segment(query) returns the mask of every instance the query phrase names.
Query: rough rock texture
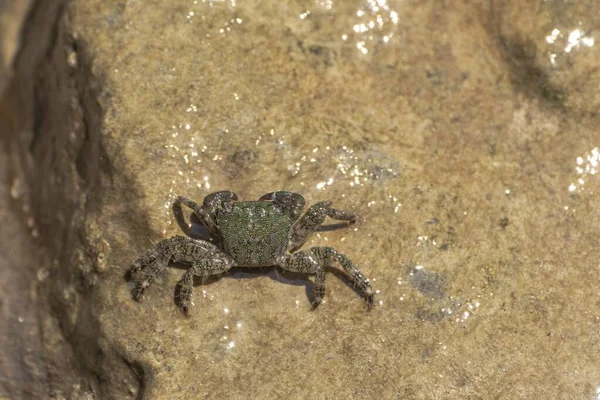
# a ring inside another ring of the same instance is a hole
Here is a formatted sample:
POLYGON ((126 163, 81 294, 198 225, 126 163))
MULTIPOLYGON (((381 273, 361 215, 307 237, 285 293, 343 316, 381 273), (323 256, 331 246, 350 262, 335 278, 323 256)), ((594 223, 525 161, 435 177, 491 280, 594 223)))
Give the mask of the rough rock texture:
MULTIPOLYGON (((600 204, 598 85, 600 5, 594 1, 571 2, 473 1, 346 2, 124 1, 79 0, 69 6, 72 24, 60 25, 43 50, 25 46, 16 61, 18 73, 0 105, 1 122, 18 109, 12 140, 19 156, 10 177, 18 177, 29 195, 39 236, 35 242, 49 258, 48 275, 33 291, 43 299, 39 321, 54 321, 54 331, 68 355, 45 384, 69 397, 180 399, 373 398, 594 398, 600 391, 600 302, 597 289, 600 278, 600 204), (275 270, 234 271, 219 279, 197 280, 192 316, 186 319, 174 305, 174 285, 184 271, 173 267, 153 284, 140 303, 133 302, 124 274, 137 255, 159 240, 179 232, 170 215, 170 203, 178 193, 201 200, 210 191, 229 188, 246 200, 276 189, 300 191, 311 202, 328 199, 361 215, 352 229, 321 232, 307 245, 328 244, 349 256, 373 280, 377 305, 370 313, 340 272, 329 275, 326 302, 313 312, 309 307, 310 281, 275 270)), ((30 340, 48 354, 40 368, 57 359, 45 337, 30 340)))
POLYGON ((100 176, 109 173, 100 142, 102 110, 98 102, 101 94, 91 73, 83 42, 69 34, 64 1, 41 1, 33 4, 23 23, 21 36, 3 38, 21 45, 12 65, 0 102, 1 173, 0 196, 2 211, 0 218, 2 241, 0 248, 0 284, 2 289, 0 343, 3 349, 0 377, 0 395, 12 398, 68 398, 119 397, 138 381, 136 367, 113 346, 104 347, 93 300, 97 273, 101 272, 104 243, 91 233, 89 215, 100 202, 100 176), (119 374, 119 382, 106 385, 107 375, 119 374))
POLYGON ((1 0, 0 5, 0 94, 2 93, 12 74, 11 66, 15 56, 19 48, 21 35, 21 29, 30 7, 31 1, 13 1, 1 0))

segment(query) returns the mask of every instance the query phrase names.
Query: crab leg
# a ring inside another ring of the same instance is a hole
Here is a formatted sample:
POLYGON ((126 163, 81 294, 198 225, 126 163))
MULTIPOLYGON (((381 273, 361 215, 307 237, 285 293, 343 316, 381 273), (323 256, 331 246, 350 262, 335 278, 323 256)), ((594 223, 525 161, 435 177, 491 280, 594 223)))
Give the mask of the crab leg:
POLYGON ((198 218, 204 227, 213 235, 218 236, 218 229, 213 219, 207 211, 201 206, 195 202, 182 196, 178 196, 173 203, 172 208, 174 216, 180 228, 188 235, 190 235, 190 224, 185 220, 182 208, 182 204, 190 208, 198 218))
POLYGON ((178 305, 185 314, 188 315, 189 306, 193 304, 192 301, 193 277, 196 276, 204 276, 213 275, 225 272, 233 266, 234 262, 230 257, 223 253, 212 253, 208 259, 201 260, 194 262, 190 268, 186 271, 181 279, 177 284, 176 290, 177 290, 178 305))
POLYGON ((262 196, 258 201, 269 200, 273 201, 277 208, 287 213, 295 221, 301 213, 305 205, 305 201, 303 197, 296 193, 285 191, 278 191, 274 192, 268 193, 262 196))
POLYGON ((176 261, 191 262, 200 260, 206 257, 210 254, 221 251, 216 246, 210 243, 203 241, 181 236, 176 236, 160 241, 154 248, 148 251, 143 255, 134 263, 129 272, 130 277, 137 283, 134 293, 134 298, 139 299, 143 293, 164 270, 168 265, 170 261, 176 261))
POLYGON ((331 207, 332 201, 326 201, 313 204, 308 210, 296 223, 293 227, 290 236, 289 246, 288 247, 289 251, 294 251, 302 246, 308 239, 323 223, 327 217, 352 223, 356 220, 356 215, 352 213, 335 209, 331 207))
POLYGON ((373 292, 369 281, 355 265, 344 255, 329 247, 314 247, 307 250, 283 257, 279 261, 279 266, 286 270, 303 273, 316 273, 316 277, 313 288, 313 295, 312 306, 316 308, 322 301, 325 291, 325 268, 334 260, 338 261, 342 266, 355 287, 357 286, 361 291, 370 306, 373 301, 373 292))

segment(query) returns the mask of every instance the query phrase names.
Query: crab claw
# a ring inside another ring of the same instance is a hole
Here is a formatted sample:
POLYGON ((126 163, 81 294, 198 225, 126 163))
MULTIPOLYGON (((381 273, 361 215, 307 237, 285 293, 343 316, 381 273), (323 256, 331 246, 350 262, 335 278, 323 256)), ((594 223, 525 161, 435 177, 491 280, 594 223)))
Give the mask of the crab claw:
POLYGON ((149 285, 146 281, 141 281, 139 282, 138 282, 133 291, 133 297, 136 301, 140 301, 144 292, 149 285))

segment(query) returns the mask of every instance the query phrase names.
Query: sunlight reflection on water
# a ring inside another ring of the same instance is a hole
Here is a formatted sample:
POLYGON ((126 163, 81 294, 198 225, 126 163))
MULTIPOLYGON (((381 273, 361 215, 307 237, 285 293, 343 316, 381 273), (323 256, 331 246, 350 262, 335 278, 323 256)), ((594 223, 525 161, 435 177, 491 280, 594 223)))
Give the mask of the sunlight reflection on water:
MULTIPOLYGON (((575 171, 577 175, 577 179, 569 185, 568 190, 571 193, 575 192, 580 193, 585 191, 585 184, 588 178, 598 173, 600 161, 600 151, 598 147, 596 147, 582 156, 576 158, 576 162, 575 171)), ((593 194, 593 191, 587 190, 589 194, 593 194)))
POLYGON ((551 65, 556 65, 559 54, 566 54, 571 53, 573 49, 577 50, 581 48, 591 48, 595 43, 595 38, 591 35, 590 30, 584 30, 580 28, 576 28, 568 32, 562 31, 555 27, 545 38, 546 43, 550 45, 552 49, 548 54, 551 65))

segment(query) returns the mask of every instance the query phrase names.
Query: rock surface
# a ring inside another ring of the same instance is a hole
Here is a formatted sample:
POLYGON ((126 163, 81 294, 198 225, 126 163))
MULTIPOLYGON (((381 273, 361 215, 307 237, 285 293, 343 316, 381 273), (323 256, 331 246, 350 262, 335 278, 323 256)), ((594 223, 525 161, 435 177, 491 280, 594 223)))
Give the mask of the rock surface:
MULTIPOLYGON (((58 9, 58 33, 46 47, 19 54, 14 82, 4 94, 0 110, 20 110, 9 141, 17 151, 8 182, 22 181, 39 235, 39 246, 48 259, 48 276, 32 290, 41 299, 39 322, 55 321, 53 331, 69 354, 55 376, 42 371, 40 389, 70 397, 179 399, 374 398, 594 398, 600 391, 600 301, 596 292, 600 275, 600 206, 596 198, 600 189, 597 74, 599 62, 597 2, 576 3, 499 1, 435 2, 351 2, 121 1, 80 0, 58 9), (185 318, 174 305, 174 287, 183 270, 171 267, 136 304, 123 275, 138 255, 160 239, 179 233, 170 213, 170 202, 179 194, 200 200, 210 192, 228 188, 247 200, 277 189, 299 191, 311 202, 329 199, 361 216, 351 229, 320 232, 307 245, 330 245, 349 256, 373 280, 377 305, 369 312, 341 273, 329 273, 326 302, 311 312, 309 280, 274 270, 236 270, 219 279, 197 280, 191 318, 185 318), (16 108, 34 100, 37 108, 16 108)), ((45 337, 30 339, 51 360, 57 359, 45 337)))
MULTIPOLYGON (((4 78, 8 78, 0 102, 1 174, 0 191, 2 244, 0 248, 0 284, 3 291, 0 330, 0 344, 4 350, 0 375, 0 396, 13 399, 48 398, 63 399, 118 398, 138 384, 137 363, 123 359, 122 353, 112 345, 105 347, 93 301, 97 274, 101 270, 103 242, 92 233, 93 219, 87 215, 100 204, 100 178, 109 172, 100 142, 102 110, 97 100, 101 97, 82 42, 69 32, 65 1, 40 1, 31 5, 28 15, 12 16, 22 20, 10 22, 22 25, 20 35, 2 37, 5 41, 14 40, 18 53, 4 78), (110 382, 116 373, 119 382, 110 382)), ((12 46, 3 42, 4 50, 12 46)))

